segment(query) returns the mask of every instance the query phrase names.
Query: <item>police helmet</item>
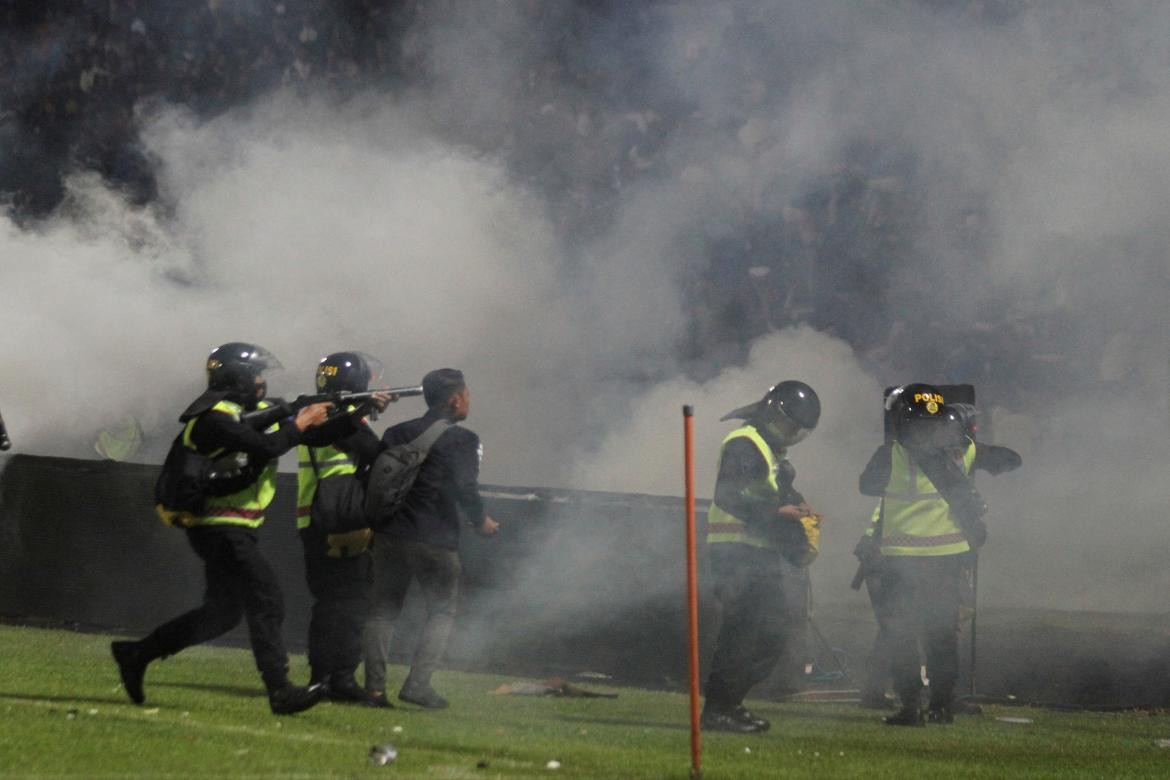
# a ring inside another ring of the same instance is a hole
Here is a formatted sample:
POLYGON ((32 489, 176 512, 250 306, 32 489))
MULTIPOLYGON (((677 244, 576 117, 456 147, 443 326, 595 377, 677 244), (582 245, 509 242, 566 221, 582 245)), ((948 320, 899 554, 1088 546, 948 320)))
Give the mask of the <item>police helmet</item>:
POLYGON ((735 410, 725 415, 722 419, 738 418, 751 420, 764 428, 771 438, 783 446, 792 446, 804 440, 817 425, 821 412, 819 397, 808 384, 795 380, 786 380, 778 383, 769 389, 764 398, 755 403, 735 410))
POLYGON ((351 351, 331 353, 320 361, 316 370, 316 387, 319 392, 327 393, 338 392, 366 392, 369 388, 371 380, 381 378, 383 370, 382 363, 367 353, 351 351))
POLYGON ((256 381, 264 372, 282 368, 281 364, 271 352, 258 345, 241 342, 231 342, 218 347, 211 352, 206 363, 209 390, 226 392, 230 398, 248 404, 256 403, 264 397, 266 385, 256 381))
POLYGON ((886 398, 886 409, 892 411, 895 434, 900 443, 910 448, 927 448, 943 446, 954 429, 961 431, 960 416, 953 410, 947 410, 944 397, 937 387, 923 383, 913 383, 894 389, 886 398))

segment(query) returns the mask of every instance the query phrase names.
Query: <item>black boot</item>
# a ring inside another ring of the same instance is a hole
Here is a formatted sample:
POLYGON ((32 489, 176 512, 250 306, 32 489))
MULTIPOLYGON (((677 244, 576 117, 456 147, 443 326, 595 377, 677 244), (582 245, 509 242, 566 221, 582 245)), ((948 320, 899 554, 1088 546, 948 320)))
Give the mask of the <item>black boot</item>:
POLYGON ((309 709, 325 698, 328 689, 322 684, 314 684, 307 687, 300 687, 287 683, 269 691, 269 699, 271 711, 277 715, 285 715, 294 714, 309 709))
POLYGON ((364 689, 358 685, 352 674, 348 675, 341 675, 335 674, 330 676, 327 684, 328 690, 328 698, 332 701, 342 702, 365 703, 368 697, 364 689))
POLYGON ((731 716, 742 722, 756 726, 759 732, 766 732, 770 727, 770 722, 767 720, 758 716, 746 709, 743 705, 739 705, 730 711, 731 716))
POLYGON ((736 717, 733 710, 718 710, 706 705, 702 713, 700 721, 701 728, 705 731, 720 731, 745 734, 752 733, 760 733, 766 729, 755 723, 746 721, 736 717))
POLYGON ((145 700, 143 686, 145 671, 151 659, 141 650, 140 643, 131 641, 116 641, 111 643, 111 652, 118 666, 122 683, 127 694, 132 702, 139 705, 143 704, 145 700))
POLYGON ((923 716, 918 706, 904 704, 897 713, 883 718, 883 723, 887 725, 896 726, 905 726, 920 727, 926 725, 923 716))
POLYGON ((952 709, 948 706, 938 705, 939 706, 932 705, 929 709, 927 716, 927 721, 932 724, 947 725, 952 724, 954 720, 952 709))

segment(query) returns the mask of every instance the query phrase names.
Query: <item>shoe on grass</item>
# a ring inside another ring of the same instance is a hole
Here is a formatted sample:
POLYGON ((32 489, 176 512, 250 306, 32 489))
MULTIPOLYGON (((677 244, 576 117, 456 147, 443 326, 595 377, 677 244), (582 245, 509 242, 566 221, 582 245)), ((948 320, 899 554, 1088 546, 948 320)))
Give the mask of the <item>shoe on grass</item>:
POLYGON ((703 731, 718 731, 743 734, 762 733, 765 729, 757 723, 744 721, 734 716, 733 711, 722 711, 705 708, 700 719, 700 725, 703 731))
POLYGON ((289 715, 304 711, 316 705, 327 695, 327 689, 325 685, 319 683, 304 687, 288 684, 269 692, 270 710, 277 715, 289 715))
POLYGON ((399 700, 429 709, 443 709, 449 707, 449 702, 441 696, 428 684, 415 684, 407 682, 398 694, 399 700))
POLYGON ((143 686, 145 671, 150 659, 145 658, 137 642, 129 641, 116 641, 111 643, 111 651, 114 659, 118 666, 122 684, 128 696, 133 703, 140 705, 145 701, 143 686))
POLYGON ((903 706, 899 711, 892 715, 884 717, 882 722, 887 725, 896 726, 901 726, 920 727, 926 725, 921 711, 918 707, 910 706, 903 706))

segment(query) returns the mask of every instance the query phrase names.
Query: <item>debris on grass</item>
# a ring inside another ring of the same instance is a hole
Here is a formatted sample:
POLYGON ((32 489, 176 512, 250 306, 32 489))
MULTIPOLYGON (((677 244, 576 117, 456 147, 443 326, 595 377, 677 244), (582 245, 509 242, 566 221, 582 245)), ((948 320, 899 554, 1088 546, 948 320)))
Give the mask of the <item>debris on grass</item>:
POLYGON ((561 762, 555 759, 550 759, 546 764, 546 769, 552 770, 556 770, 562 767, 561 762))
POLYGON ((72 720, 76 718, 78 714, 78 709, 70 709, 66 711, 66 719, 72 720))
POLYGON ((404 728, 400 725, 396 725, 392 728, 392 732, 397 734, 398 733, 402 733, 404 728))
POLYGON ((575 685, 560 677, 555 677, 541 682, 531 682, 525 681, 502 684, 489 693, 499 695, 540 696, 550 696, 580 698, 602 698, 615 699, 619 695, 615 693, 604 693, 588 690, 575 685))
POLYGON ((1033 720, 1029 718, 1004 716, 999 716, 995 719, 1000 722, 1019 725, 1028 725, 1033 724, 1033 720))
POLYGON ((88 711, 88 715, 93 716, 97 715, 99 711, 97 708, 90 708, 88 711))
POLYGON ((397 749, 393 746, 388 744, 372 746, 369 752, 369 758, 372 763, 378 766, 383 766, 392 763, 396 760, 398 754, 397 749))
POLYGON ((478 769, 487 769, 489 766, 489 762, 486 760, 481 760, 477 762, 476 767, 478 769))
POLYGON ((1170 739, 1155 739, 1153 742, 1154 746, 1160 748, 1170 748, 1170 739))

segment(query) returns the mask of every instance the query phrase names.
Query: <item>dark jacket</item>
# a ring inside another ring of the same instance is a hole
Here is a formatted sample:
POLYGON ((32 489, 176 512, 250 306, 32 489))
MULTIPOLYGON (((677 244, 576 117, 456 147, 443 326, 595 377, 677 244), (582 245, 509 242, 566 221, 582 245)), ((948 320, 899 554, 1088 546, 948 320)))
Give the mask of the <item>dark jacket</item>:
MULTIPOLYGON (((481 451, 478 435, 455 424, 445 431, 433 444, 402 507, 382 532, 390 536, 454 550, 458 549, 460 520, 464 520, 473 527, 481 527, 485 514, 478 488, 478 479, 481 451)), ((441 414, 432 410, 422 417, 400 423, 386 430, 381 441, 387 447, 408 442, 418 437, 433 423, 441 418, 441 414)))
POLYGON ((230 452, 245 452, 254 464, 262 464, 285 453, 301 442, 302 435, 293 424, 282 425, 276 432, 266 433, 254 430, 247 424, 234 420, 229 414, 213 411, 201 413, 191 432, 191 440, 200 453, 208 453, 221 449, 230 452))

